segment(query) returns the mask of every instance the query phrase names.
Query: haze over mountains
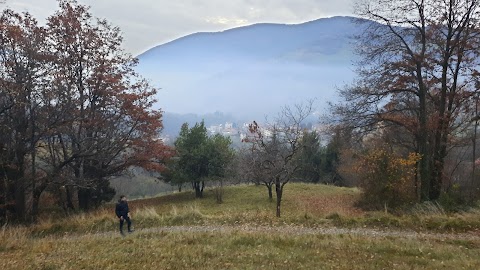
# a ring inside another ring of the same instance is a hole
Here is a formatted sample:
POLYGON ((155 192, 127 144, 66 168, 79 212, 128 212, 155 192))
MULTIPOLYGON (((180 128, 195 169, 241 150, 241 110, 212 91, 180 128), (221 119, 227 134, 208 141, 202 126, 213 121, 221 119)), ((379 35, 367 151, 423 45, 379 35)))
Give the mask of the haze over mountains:
POLYGON ((318 111, 324 109, 327 101, 334 101, 336 97, 336 87, 352 81, 354 76, 352 63, 354 59, 352 36, 359 33, 362 26, 355 23, 352 17, 332 17, 295 25, 275 24, 258 24, 212 33, 196 33, 153 48, 138 56, 140 62, 137 70, 161 89, 158 94, 158 105, 167 113, 164 120, 167 129, 173 114, 192 114, 203 115, 218 112, 235 117, 239 121, 247 121, 255 119, 264 119, 265 115, 274 115, 282 106, 316 98, 318 111))

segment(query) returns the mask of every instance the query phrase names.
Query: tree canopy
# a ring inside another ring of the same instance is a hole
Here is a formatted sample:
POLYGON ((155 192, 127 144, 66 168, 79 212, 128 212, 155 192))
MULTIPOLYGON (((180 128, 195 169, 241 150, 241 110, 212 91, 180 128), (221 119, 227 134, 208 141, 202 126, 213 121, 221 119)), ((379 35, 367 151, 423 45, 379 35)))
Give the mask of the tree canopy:
POLYGON ((208 136, 207 130, 203 121, 200 123, 196 123, 193 127, 189 128, 187 123, 183 124, 178 137, 175 142, 175 149, 177 154, 172 163, 170 169, 170 181, 178 183, 191 182, 196 192, 196 197, 203 197, 203 192, 206 180, 225 177, 227 167, 233 159, 234 153, 230 146, 231 142, 230 138, 217 134, 212 136, 208 136))
POLYGON ((394 134, 390 143, 402 148, 407 152, 418 153, 421 158, 418 163, 419 195, 422 200, 437 200, 442 192, 442 184, 446 181, 445 164, 449 151, 455 146, 463 143, 467 130, 472 127, 478 95, 476 83, 478 79, 479 15, 479 0, 450 0, 446 1, 432 0, 423 1, 409 0, 404 1, 370 0, 357 1, 357 12, 361 17, 370 20, 361 20, 366 29, 357 39, 357 53, 362 59, 358 64, 358 80, 340 92, 344 101, 334 108, 336 116, 339 116, 343 126, 347 126, 357 134, 368 135, 377 132, 394 134))
POLYGON ((39 26, 35 18, 28 13, 20 14, 8 9, 4 10, 0 18, 0 177, 0 204, 12 204, 19 220, 37 216, 39 197, 46 188, 53 190, 62 188, 67 190, 68 205, 72 207, 76 204, 85 210, 104 200, 110 200, 114 193, 108 185, 108 177, 120 174, 131 166, 138 166, 155 171, 163 171, 163 159, 170 152, 158 138, 162 128, 161 111, 152 109, 156 90, 152 87, 134 71, 137 60, 124 52, 121 47, 122 39, 119 28, 111 26, 107 21, 94 18, 87 7, 73 1, 61 0, 59 4, 60 9, 47 18, 46 27, 39 26))

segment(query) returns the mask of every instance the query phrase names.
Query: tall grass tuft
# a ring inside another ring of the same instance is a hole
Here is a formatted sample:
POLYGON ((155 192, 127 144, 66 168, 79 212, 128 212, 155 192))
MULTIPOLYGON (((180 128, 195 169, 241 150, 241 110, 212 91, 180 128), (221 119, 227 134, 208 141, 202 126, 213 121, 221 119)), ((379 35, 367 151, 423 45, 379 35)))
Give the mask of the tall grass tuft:
POLYGON ((183 210, 179 211, 175 206, 173 206, 169 216, 167 216, 165 221, 168 225, 172 225, 195 224, 203 224, 206 217, 201 211, 197 204, 192 205, 184 206, 183 210))
POLYGON ((28 228, 24 227, 10 227, 4 224, 0 230, 0 252, 5 251, 20 249, 26 246, 30 232, 28 228))
POLYGON ((159 219, 160 217, 160 216, 157 211, 154 207, 144 207, 140 209, 137 209, 134 213, 135 218, 142 219, 159 219))
POLYGON ((444 208, 438 202, 434 202, 428 201, 420 204, 416 204, 412 209, 412 214, 419 216, 446 216, 446 212, 444 208))

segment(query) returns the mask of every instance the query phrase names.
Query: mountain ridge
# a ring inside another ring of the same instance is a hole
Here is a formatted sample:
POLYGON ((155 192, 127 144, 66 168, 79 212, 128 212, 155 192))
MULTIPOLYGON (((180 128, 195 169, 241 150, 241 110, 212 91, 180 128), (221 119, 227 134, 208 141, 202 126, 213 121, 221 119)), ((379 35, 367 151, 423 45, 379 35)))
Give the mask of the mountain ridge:
POLYGON ((204 35, 218 34, 241 30, 247 28, 253 28, 257 26, 281 26, 292 27, 306 25, 315 23, 319 22, 323 20, 340 19, 346 19, 354 21, 355 20, 363 20, 357 17, 347 16, 333 16, 331 17, 326 17, 300 23, 256 23, 248 25, 231 28, 219 31, 202 31, 189 34, 179 37, 167 42, 159 44, 143 52, 136 56, 136 58, 144 58, 150 51, 154 50, 159 47, 164 46, 168 46, 172 44, 176 43, 193 36, 204 35))
MULTIPOLYGON (((337 101, 336 88, 352 81, 355 75, 352 66, 354 59, 352 37, 362 32, 362 26, 356 23, 357 18, 342 16, 328 18, 323 18, 299 24, 282 24, 262 23, 234 28, 218 32, 204 32, 191 34, 155 47, 139 55, 138 72, 152 81, 155 86, 161 89, 157 95, 158 107, 167 112, 178 114, 195 114, 202 115, 217 112, 234 115, 240 121, 250 121, 254 119, 264 119, 265 115, 274 115, 284 106, 312 99, 318 99, 318 110, 325 110, 327 101, 337 101)), ((168 118, 163 121, 168 125, 168 118)))

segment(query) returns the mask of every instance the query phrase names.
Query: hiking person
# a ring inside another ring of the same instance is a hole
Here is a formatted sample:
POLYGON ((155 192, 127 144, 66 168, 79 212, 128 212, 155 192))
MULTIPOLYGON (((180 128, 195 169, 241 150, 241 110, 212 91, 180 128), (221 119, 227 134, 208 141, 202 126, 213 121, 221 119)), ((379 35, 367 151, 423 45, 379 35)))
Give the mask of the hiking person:
POLYGON ((130 219, 129 209, 127 199, 125 195, 121 195, 116 206, 115 212, 117 216, 119 219, 120 224, 119 229, 120 227, 120 232, 124 237, 123 226, 123 225, 126 220, 127 224, 128 232, 131 233, 134 231, 130 228, 132 223, 130 219))

